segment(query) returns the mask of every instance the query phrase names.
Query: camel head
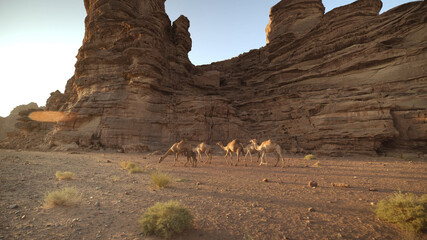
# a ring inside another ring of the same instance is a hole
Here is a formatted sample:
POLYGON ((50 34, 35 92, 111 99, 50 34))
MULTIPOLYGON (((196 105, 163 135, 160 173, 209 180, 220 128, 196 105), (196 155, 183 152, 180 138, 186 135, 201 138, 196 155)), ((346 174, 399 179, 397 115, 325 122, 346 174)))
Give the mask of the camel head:
POLYGON ((222 142, 217 142, 216 145, 221 146, 223 145, 222 142))

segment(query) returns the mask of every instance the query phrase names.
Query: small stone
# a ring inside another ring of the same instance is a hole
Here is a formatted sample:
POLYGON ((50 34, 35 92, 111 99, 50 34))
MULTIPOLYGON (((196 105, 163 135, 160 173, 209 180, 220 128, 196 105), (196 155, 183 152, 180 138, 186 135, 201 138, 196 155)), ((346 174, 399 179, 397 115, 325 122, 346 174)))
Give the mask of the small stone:
POLYGON ((100 190, 102 188, 100 187, 96 187, 96 190, 100 190))
POLYGON ((309 209, 308 207, 308 212, 315 212, 315 209, 310 207, 309 209))
POLYGON ((374 202, 370 202, 370 205, 374 206, 376 204, 374 202))
POLYGON ((196 185, 197 186, 198 186, 202 184, 199 182, 197 182, 196 185))
POLYGON ((100 204, 97 200, 97 203, 96 201, 94 205, 97 207, 101 206, 100 205, 100 204))
POLYGON ((369 191, 379 191, 377 189, 373 188, 369 188, 369 191))
POLYGON ((268 182, 270 181, 266 178, 265 178, 261 181, 264 182, 268 182))
POLYGON ((111 163, 111 161, 109 160, 107 160, 106 163, 111 163))
POLYGON ((23 219, 27 218, 26 217, 26 215, 24 215, 20 218, 23 219))
POLYGON ((308 186, 314 188, 318 187, 318 183, 314 181, 310 181, 308 184, 308 186))
POLYGON ((73 223, 81 220, 79 219, 81 218, 74 218, 72 221, 73 223))
POLYGON ((9 209, 14 209, 18 208, 18 205, 17 204, 13 204, 9 206, 9 209))

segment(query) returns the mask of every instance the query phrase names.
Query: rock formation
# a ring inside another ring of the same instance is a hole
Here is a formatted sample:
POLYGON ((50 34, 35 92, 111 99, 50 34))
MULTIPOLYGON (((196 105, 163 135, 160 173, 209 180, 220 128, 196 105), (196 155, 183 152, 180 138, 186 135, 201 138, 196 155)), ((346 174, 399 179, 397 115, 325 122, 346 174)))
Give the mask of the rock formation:
POLYGON ((427 151, 427 4, 423 1, 408 3, 379 15, 382 4, 380 0, 359 0, 351 4, 337 8, 325 14, 321 0, 283 0, 271 8, 270 21, 266 29, 268 43, 265 47, 245 53, 233 59, 195 67, 188 59, 191 43, 188 18, 181 16, 172 24, 164 10, 164 0, 85 0, 87 15, 85 22, 86 30, 83 44, 78 53, 75 74, 68 82, 64 93, 53 93, 47 103, 47 110, 71 112, 78 114, 76 120, 57 123, 46 139, 51 146, 76 142, 81 147, 89 147, 95 142, 106 147, 118 148, 131 144, 144 144, 153 149, 165 147, 182 139, 210 143, 235 139, 270 138, 292 152, 315 152, 319 154, 374 154, 395 149, 410 151, 427 151))
POLYGON ((32 102, 26 105, 21 105, 14 108, 11 112, 9 116, 5 118, 1 117, 0 118, 0 140, 1 140, 7 137, 8 133, 12 133, 18 130, 15 126, 18 121, 20 111, 25 111, 31 109, 38 109, 38 105, 37 104, 32 102))

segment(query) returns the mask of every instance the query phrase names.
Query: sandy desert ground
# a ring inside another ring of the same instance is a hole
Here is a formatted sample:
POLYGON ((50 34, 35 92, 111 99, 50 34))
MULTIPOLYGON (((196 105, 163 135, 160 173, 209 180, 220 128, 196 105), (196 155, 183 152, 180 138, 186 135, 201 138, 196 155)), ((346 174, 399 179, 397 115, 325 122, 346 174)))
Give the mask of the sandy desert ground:
MULTIPOLYGON (((159 155, 143 154, 124 154, 109 152, 41 152, 0 150, 0 239, 159 239, 155 237, 146 237, 140 234, 138 220, 146 210, 157 202, 177 200, 190 209, 195 219, 194 229, 181 234, 173 239, 406 239, 409 235, 391 224, 377 220, 373 212, 376 203, 396 191, 411 192, 419 195, 427 193, 427 163, 425 159, 408 159, 385 157, 323 158, 305 161, 302 156, 287 159, 285 168, 266 166, 259 167, 255 162, 246 167, 241 164, 236 167, 226 166, 223 156, 215 155, 211 164, 201 164, 196 168, 183 167, 183 157, 178 165, 172 168, 173 156, 169 156, 162 163, 158 163, 159 155), (77 188, 82 194, 82 203, 72 207, 56 207, 47 209, 42 206, 45 193, 68 186, 77 188), (151 183, 150 172, 156 169, 168 174, 173 180, 170 188, 159 190, 151 183), (119 166, 121 161, 133 161, 150 170, 144 173, 130 174, 119 166), (54 177, 57 170, 74 172, 76 176, 74 180, 60 181, 54 177), (349 183, 349 188, 332 187, 331 183, 349 183), (316 181, 319 187, 313 188, 307 186, 309 181, 316 181)), ((412 236, 416 239, 426 239, 426 235, 412 236)), ((269 162, 274 162, 271 156, 269 162)))

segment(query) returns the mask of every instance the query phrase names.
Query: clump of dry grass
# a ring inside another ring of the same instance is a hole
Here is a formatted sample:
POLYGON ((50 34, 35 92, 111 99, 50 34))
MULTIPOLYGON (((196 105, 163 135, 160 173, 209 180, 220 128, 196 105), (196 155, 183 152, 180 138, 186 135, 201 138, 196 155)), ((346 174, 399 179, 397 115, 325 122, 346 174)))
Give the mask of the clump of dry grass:
POLYGON ((70 180, 74 178, 74 173, 66 171, 66 172, 57 171, 55 174, 56 178, 59 180, 70 180))
POLYGON ((120 165, 123 169, 127 169, 128 170, 130 174, 137 173, 145 172, 143 170, 138 164, 131 162, 122 161, 120 164, 120 165))
POLYGON ((154 235, 163 237, 168 239, 177 234, 189 229, 193 226, 193 216, 187 208, 181 206, 178 202, 174 201, 170 201, 166 203, 157 203, 152 207, 150 207, 147 211, 141 218, 139 222, 141 226, 141 231, 146 235, 154 235))
POLYGON ((381 220, 397 224, 400 227, 405 230, 416 232, 427 232, 427 194, 423 194, 423 195, 419 197, 412 193, 404 194, 398 192, 387 198, 380 201, 377 205, 375 212, 377 217, 381 220))
POLYGON ((304 159, 307 160, 312 160, 316 159, 315 155, 311 154, 309 154, 305 156, 304 159))
POLYGON ((168 186, 171 181, 170 177, 167 175, 159 171, 156 171, 151 174, 152 183, 153 182, 156 186, 158 188, 164 188, 168 187, 168 186))
POLYGON ((311 166, 313 167, 320 167, 320 161, 318 161, 311 166))
POLYGON ((44 202, 44 207, 49 208, 56 206, 70 206, 78 204, 81 200, 81 195, 75 188, 71 187, 67 187, 62 189, 51 192, 45 195, 44 202))
POLYGON ((121 178, 115 175, 113 176, 112 177, 112 181, 114 182, 118 182, 120 179, 121 178))

